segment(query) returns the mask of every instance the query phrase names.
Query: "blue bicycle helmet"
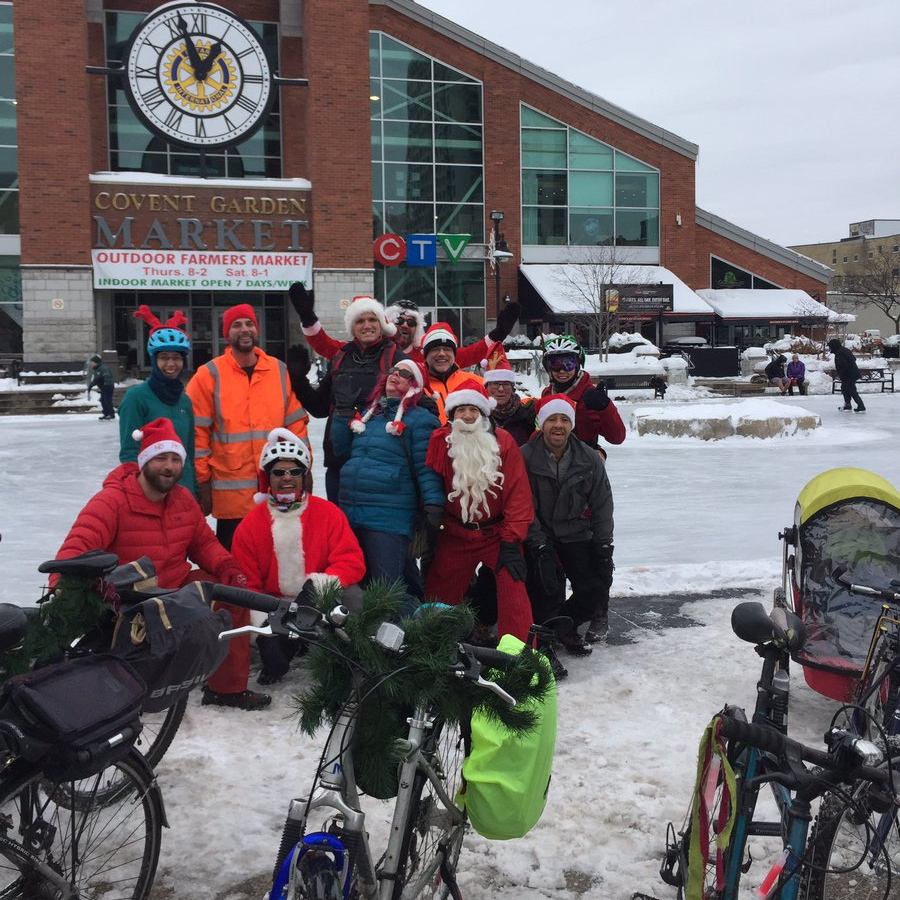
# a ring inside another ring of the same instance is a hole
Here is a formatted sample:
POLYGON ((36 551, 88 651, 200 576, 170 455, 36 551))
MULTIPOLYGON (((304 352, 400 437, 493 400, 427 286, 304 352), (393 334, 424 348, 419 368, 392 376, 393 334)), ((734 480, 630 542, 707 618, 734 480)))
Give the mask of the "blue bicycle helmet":
POLYGON ((174 328, 162 328, 151 333, 147 343, 147 351, 151 357, 161 351, 174 351, 185 353, 190 352, 191 347, 189 337, 183 332, 174 328))

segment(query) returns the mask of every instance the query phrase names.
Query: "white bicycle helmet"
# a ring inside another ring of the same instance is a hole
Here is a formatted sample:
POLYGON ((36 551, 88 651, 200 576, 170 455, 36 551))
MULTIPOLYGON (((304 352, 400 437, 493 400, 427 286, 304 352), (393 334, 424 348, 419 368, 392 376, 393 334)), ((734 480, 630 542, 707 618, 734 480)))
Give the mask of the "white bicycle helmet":
POLYGON ((265 470, 272 463, 280 459, 296 460, 308 472, 312 465, 311 457, 308 447, 296 435, 284 428, 275 428, 269 433, 267 442, 261 453, 259 468, 265 470))
POLYGON ((584 351, 576 339, 571 335, 566 334, 553 337, 547 340, 544 345, 544 354, 542 358, 542 363, 545 369, 549 370, 548 365, 549 361, 553 356, 568 355, 574 355, 578 358, 579 368, 583 368, 585 361, 585 356, 584 351))

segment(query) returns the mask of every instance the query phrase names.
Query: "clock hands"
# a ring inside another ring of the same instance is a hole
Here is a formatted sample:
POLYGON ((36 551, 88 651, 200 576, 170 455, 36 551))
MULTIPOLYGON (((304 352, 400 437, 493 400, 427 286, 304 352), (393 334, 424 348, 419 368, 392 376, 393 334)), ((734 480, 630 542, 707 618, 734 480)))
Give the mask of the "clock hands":
POLYGON ((189 60, 191 66, 194 71, 195 77, 202 81, 199 71, 203 69, 203 61, 200 57, 196 47, 188 31, 187 24, 179 14, 176 24, 179 31, 184 39, 189 60))
POLYGON ((201 61, 200 70, 195 72, 197 79, 203 81, 208 76, 215 62, 222 50, 222 45, 221 41, 216 41, 210 48, 206 57, 201 61))

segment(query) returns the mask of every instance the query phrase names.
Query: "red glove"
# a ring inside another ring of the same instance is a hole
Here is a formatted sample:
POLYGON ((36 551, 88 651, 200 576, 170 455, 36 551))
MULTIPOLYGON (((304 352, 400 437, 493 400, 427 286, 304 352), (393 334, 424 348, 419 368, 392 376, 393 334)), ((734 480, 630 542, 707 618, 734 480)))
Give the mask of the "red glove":
POLYGON ((232 562, 221 567, 218 573, 219 583, 229 586, 243 588, 247 588, 247 578, 236 563, 232 562))

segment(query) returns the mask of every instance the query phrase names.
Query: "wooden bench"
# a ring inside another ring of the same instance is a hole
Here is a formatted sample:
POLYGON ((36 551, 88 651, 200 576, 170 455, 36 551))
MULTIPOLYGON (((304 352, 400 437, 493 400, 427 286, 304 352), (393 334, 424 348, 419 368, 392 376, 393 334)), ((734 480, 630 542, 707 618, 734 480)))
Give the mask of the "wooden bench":
MULTIPOLYGON (((880 385, 881 392, 894 392, 894 373, 893 369, 871 367, 873 368, 860 368, 860 377, 857 382, 857 388, 866 385, 880 385)), ((841 388, 841 380, 834 370, 825 370, 832 378, 832 394, 840 392, 841 388)))
POLYGON ((655 398, 664 398, 667 387, 667 382, 665 374, 628 374, 624 375, 604 375, 593 378, 594 382, 603 381, 609 394, 613 391, 635 389, 653 389, 655 398))

